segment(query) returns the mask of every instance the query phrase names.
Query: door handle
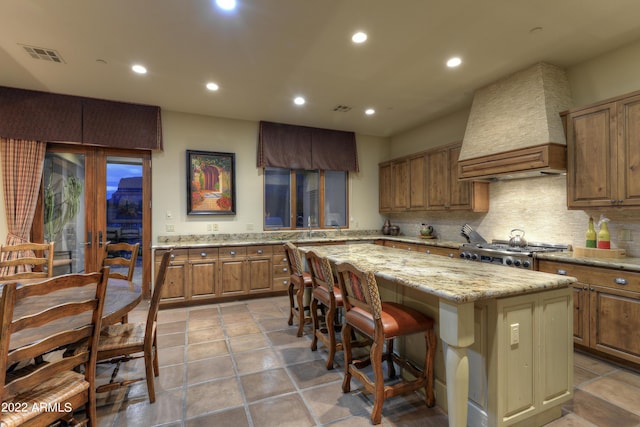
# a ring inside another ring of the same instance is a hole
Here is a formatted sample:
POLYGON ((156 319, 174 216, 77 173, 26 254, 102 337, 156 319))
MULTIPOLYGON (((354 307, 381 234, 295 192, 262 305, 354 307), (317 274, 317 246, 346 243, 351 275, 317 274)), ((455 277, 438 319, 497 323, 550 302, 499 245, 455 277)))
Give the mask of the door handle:
POLYGON ((87 247, 91 247, 92 245, 92 233, 93 232, 89 231, 87 233, 87 241, 84 243, 87 247))
POLYGON ((103 233, 101 229, 98 233, 98 237, 99 241, 98 240, 99 246, 100 247, 104 246, 103 245, 103 233))

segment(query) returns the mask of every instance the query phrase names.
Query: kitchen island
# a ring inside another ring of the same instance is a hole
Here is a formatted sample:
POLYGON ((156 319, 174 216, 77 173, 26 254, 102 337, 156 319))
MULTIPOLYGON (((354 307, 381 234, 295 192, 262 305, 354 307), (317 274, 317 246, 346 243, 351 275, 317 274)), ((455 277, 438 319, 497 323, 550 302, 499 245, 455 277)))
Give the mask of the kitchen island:
MULTIPOLYGON (((350 262, 375 273, 383 300, 394 300, 417 308, 435 319, 440 340, 436 364, 436 403, 448 411, 450 426, 468 426, 542 425, 561 416, 561 405, 573 396, 572 294, 569 286, 576 278, 429 255, 422 253, 411 253, 377 245, 348 245, 341 246, 300 247, 301 251, 314 250, 334 263, 350 262)), ((419 341, 409 338, 399 345, 400 351, 413 360, 421 360, 419 341)))

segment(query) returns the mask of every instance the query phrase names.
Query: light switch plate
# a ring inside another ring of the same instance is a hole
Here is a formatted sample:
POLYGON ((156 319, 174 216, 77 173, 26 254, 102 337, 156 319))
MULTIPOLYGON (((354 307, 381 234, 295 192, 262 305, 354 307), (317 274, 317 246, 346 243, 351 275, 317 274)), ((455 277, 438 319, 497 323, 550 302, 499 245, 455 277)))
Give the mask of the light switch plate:
POLYGON ((519 323, 515 323, 510 325, 510 333, 511 331, 510 338, 510 345, 515 345, 519 344, 519 323))

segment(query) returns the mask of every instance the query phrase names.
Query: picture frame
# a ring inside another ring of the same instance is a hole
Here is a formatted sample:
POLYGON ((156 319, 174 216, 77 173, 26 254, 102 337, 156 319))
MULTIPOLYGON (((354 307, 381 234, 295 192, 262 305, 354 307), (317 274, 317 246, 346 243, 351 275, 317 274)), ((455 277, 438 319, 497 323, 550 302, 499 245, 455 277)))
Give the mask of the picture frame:
POLYGON ((186 154, 187 168, 187 215, 236 215, 235 179, 235 153, 229 153, 187 150, 186 154))

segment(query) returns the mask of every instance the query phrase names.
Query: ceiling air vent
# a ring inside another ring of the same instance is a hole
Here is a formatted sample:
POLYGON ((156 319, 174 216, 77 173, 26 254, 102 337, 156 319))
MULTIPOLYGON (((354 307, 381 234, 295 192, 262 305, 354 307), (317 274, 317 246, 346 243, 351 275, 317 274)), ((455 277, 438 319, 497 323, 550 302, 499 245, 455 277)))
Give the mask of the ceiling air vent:
POLYGON ((333 111, 338 112, 347 112, 351 110, 353 108, 351 107, 346 105, 342 105, 340 104, 333 108, 333 111))
POLYGON ((23 45, 24 50, 29 54, 32 58, 40 60, 45 60, 51 62, 61 63, 65 63, 61 56, 57 51, 53 49, 31 46, 23 45))

